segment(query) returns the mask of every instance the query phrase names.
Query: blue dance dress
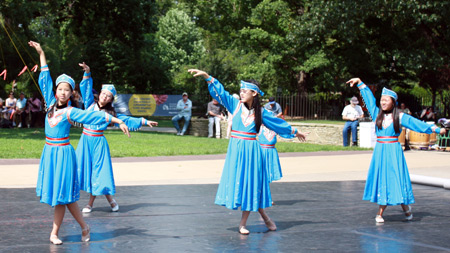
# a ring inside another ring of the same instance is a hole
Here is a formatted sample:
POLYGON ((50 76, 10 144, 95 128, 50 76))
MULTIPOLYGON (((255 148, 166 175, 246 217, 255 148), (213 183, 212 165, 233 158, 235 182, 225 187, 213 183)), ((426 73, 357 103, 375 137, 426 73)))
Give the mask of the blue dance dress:
MULTIPOLYGON (((73 122, 77 122, 87 124, 104 124, 110 123, 112 116, 103 112, 87 112, 70 106, 62 109, 54 109, 51 118, 48 113, 45 119, 45 127, 46 143, 43 149, 40 161, 36 192, 40 198, 40 202, 48 204, 52 206, 69 204, 75 202, 79 199, 79 192, 80 188, 77 173, 77 163, 75 151, 70 144, 69 137, 70 128, 73 122)), ((53 83, 47 66, 42 66, 39 78, 39 84, 46 103, 49 107, 53 106, 57 102, 54 96, 53 89, 53 83)))
POLYGON ((277 142, 277 134, 273 131, 269 129, 262 125, 260 129, 260 133, 258 135, 258 140, 260 144, 262 153, 263 165, 265 167, 265 171, 268 173, 267 178, 269 181, 269 183, 273 181, 280 180, 282 177, 281 164, 280 166, 279 156, 275 145, 277 142))
MULTIPOLYGON (((230 95, 216 79, 212 78, 208 83, 208 88, 211 96, 221 103, 228 111, 233 112, 233 118, 231 136, 223 170, 215 200, 215 204, 223 206, 235 210, 240 207, 242 211, 256 211, 260 208, 270 207, 272 203, 270 191, 268 175, 262 163, 262 158, 261 147, 256 139, 257 133, 254 121, 254 109, 250 110, 239 100, 230 95)), ((293 128, 284 120, 274 117, 271 112, 262 109, 262 123, 268 128, 279 133, 294 137, 298 130, 293 128)))
MULTIPOLYGON (((104 195, 115 195, 115 185, 110 151, 108 143, 103 133, 107 128, 109 123, 100 125, 88 124, 84 124, 83 128, 83 132, 76 150, 78 169, 78 177, 80 184, 81 190, 85 191, 95 196, 104 195)), ((95 101, 92 91, 92 79, 90 75, 85 73, 80 84, 80 89, 86 111, 92 112, 101 110, 95 101)), ((120 114, 117 114, 116 117, 122 120, 128 127, 130 131, 135 131, 147 124, 147 120, 143 118, 135 118, 120 114)))
MULTIPOLYGON (((382 205, 396 205, 403 204, 407 205, 415 203, 413 192, 407 165, 405 159, 401 145, 398 141, 398 136, 401 134, 395 132, 392 119, 384 118, 382 130, 376 127, 377 142, 375 146, 367 177, 363 199, 382 205)), ((433 126, 419 120, 407 114, 400 113, 400 124, 405 127, 417 132, 431 134, 433 126)), ((379 112, 379 108, 376 105, 376 101, 368 86, 362 85, 360 91, 365 103, 374 122, 379 112)))

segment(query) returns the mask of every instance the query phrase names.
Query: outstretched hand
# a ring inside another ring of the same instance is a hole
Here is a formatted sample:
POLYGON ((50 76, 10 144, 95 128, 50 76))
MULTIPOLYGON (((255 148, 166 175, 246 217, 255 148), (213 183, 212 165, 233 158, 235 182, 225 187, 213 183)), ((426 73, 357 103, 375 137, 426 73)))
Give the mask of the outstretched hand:
POLYGON ((28 42, 29 46, 30 46, 36 49, 36 50, 39 54, 43 53, 43 51, 40 44, 36 42, 32 41, 30 41, 28 42))
POLYGON ((188 71, 191 75, 192 73, 194 77, 202 76, 205 79, 209 78, 209 75, 204 71, 196 69, 189 69, 188 71))
POLYGON ((298 140, 304 142, 302 141, 306 141, 306 137, 308 136, 310 132, 304 132, 306 133, 298 132, 297 131, 296 138, 297 136, 298 140))
POLYGON ((123 133, 129 137, 130 137, 128 126, 125 124, 119 124, 119 126, 123 133))
POLYGON ((158 124, 158 122, 152 121, 147 120, 147 125, 151 127, 159 125, 158 124))
POLYGON ((79 66, 82 67, 83 71, 87 73, 91 72, 90 71, 90 67, 89 66, 85 64, 85 62, 81 63, 79 63, 79 66))
POLYGON ((345 83, 350 84, 351 88, 352 87, 356 84, 357 85, 362 82, 360 78, 353 78, 351 79, 345 83))
POLYGON ((440 131, 440 135, 445 135, 446 133, 446 129, 445 128, 441 128, 440 131))

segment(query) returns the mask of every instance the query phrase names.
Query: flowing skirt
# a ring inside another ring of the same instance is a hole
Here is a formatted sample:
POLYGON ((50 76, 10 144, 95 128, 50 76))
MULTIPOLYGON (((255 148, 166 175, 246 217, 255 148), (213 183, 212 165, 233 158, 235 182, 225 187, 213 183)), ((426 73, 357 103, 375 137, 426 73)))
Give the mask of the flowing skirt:
POLYGON ((230 138, 227 154, 220 182, 216 196, 215 204, 227 207, 229 209, 236 210, 240 207, 242 211, 256 211, 260 208, 270 207, 272 202, 267 173, 262 165, 261 149, 259 143, 255 140, 247 140, 234 138, 230 138))
POLYGON ((415 203, 412 187, 408 170, 404 155, 399 142, 388 144, 377 143, 374 150, 369 170, 364 193, 363 200, 367 200, 382 205, 396 205, 403 204, 407 205, 415 203))
POLYGON ((52 206, 69 204, 79 200, 79 183, 77 175, 77 167, 75 151, 71 145, 63 146, 53 146, 45 144, 40 161, 38 177, 36 190, 36 194, 40 197, 40 202, 48 204, 52 206))
POLYGON ((276 148, 261 148, 262 152, 263 160, 263 166, 264 166, 267 173, 267 178, 270 184, 270 182, 280 180, 282 177, 281 164, 280 166, 279 156, 276 148))
POLYGON ((95 137, 82 134, 76 152, 78 167, 78 176, 81 190, 85 191, 95 196, 104 195, 115 195, 115 185, 109 146, 105 137, 95 137))

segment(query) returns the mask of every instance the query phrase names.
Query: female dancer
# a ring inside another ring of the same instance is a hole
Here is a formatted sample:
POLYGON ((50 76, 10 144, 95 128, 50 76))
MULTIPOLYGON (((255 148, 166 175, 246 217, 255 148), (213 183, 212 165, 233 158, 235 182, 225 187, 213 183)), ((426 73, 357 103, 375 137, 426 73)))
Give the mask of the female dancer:
POLYGON ((82 241, 86 242, 90 240, 90 229, 84 220, 76 202, 79 198, 79 183, 77 177, 77 172, 76 155, 74 150, 69 141, 69 133, 72 122, 76 122, 90 124, 102 124, 108 122, 119 123, 123 132, 129 135, 127 126, 121 120, 103 112, 87 112, 72 107, 68 105, 75 87, 75 83, 72 78, 64 74, 58 77, 56 81, 56 95, 54 96, 53 89, 53 82, 51 78, 47 64, 45 55, 39 43, 30 41, 29 45, 37 50, 40 56, 41 70, 39 78, 39 84, 48 108, 45 124, 46 143, 43 150, 40 162, 36 193, 40 198, 40 202, 48 204, 55 208, 54 215, 53 228, 50 237, 50 241, 54 244, 62 244, 62 242, 58 237, 58 233, 64 217, 66 205, 69 210, 82 229, 82 241))
MULTIPOLYGON (((109 146, 107 141, 103 134, 104 130, 108 127, 108 123, 101 125, 91 125, 85 124, 83 128, 83 132, 76 150, 78 166, 78 173, 81 190, 91 193, 89 202, 82 210, 83 213, 91 213, 96 196, 104 195, 110 205, 113 212, 119 211, 119 205, 112 197, 115 193, 115 186, 109 146)), ((147 125, 151 127, 159 123, 147 120, 143 118, 135 118, 124 115, 117 114, 112 106, 116 92, 114 85, 103 85, 98 101, 99 102, 95 102, 92 90, 92 80, 89 66, 84 63, 79 64, 85 72, 83 76, 83 80, 80 84, 81 95, 83 99, 86 111, 104 111, 122 120, 128 127, 130 131, 138 130, 143 125, 147 125)))
MULTIPOLYGON (((279 156, 276 148, 274 147, 277 142, 277 134, 273 131, 262 125, 259 132, 258 137, 258 141, 261 147, 262 153, 263 165, 265 166, 265 170, 268 174, 267 175, 269 182, 280 180, 282 176, 281 165, 280 166, 279 156)), ((291 136, 283 136, 289 138, 291 136)))
POLYGON ((401 126, 405 127, 417 132, 430 134, 434 132, 444 134, 446 130, 425 123, 407 114, 399 113, 396 108, 397 94, 391 90, 383 88, 380 104, 380 108, 377 107, 375 98, 369 88, 358 78, 353 78, 347 82, 353 87, 356 84, 360 91, 369 112, 376 125, 376 130, 377 140, 369 170, 364 193, 363 200, 367 200, 379 204, 379 209, 375 219, 377 223, 384 223, 383 215, 387 205, 401 205, 407 220, 412 220, 413 216, 411 210, 410 204, 415 203, 411 183, 407 166, 401 145, 398 141, 398 137, 401 132, 401 126))
POLYGON ((271 113, 262 109, 259 100, 259 95, 263 95, 257 82, 252 80, 249 82, 241 81, 240 100, 233 97, 222 86, 217 79, 213 78, 203 71, 195 69, 187 70, 196 77, 201 76, 207 81, 209 90, 212 97, 215 98, 231 112, 233 112, 232 132, 222 175, 215 201, 217 205, 225 206, 230 209, 236 210, 240 207, 243 212, 239 228, 240 234, 250 234, 246 227, 246 223, 251 211, 258 211, 263 219, 269 230, 276 230, 276 226, 263 209, 272 205, 269 183, 267 176, 261 161, 261 148, 256 140, 256 136, 260 129, 262 122, 267 127, 279 133, 295 136, 301 140, 305 139, 306 135, 299 132, 283 120, 273 117, 271 113))

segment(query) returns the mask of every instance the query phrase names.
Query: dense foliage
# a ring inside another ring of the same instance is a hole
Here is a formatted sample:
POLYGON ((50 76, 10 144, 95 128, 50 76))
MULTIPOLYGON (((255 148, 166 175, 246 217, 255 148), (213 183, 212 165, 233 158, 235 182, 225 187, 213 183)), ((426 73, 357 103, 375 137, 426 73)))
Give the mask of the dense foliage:
MULTIPOLYGON (((182 90, 206 98, 201 80, 192 79, 186 72, 187 68, 194 67, 204 69, 215 76, 233 92, 238 90, 238 79, 257 78, 269 95, 311 92, 343 94, 343 98, 353 92, 343 84, 349 77, 358 76, 368 83, 390 86, 406 94, 421 85, 433 98, 448 93, 450 73, 449 61, 450 47, 450 1, 393 0, 389 1, 313 0, 294 1, 288 0, 188 0, 171 1, 167 0, 102 0, 96 1, 70 0, 31 1, 19 0, 5 0, 0 3, 1 18, 28 66, 33 66, 38 61, 36 53, 26 47, 26 40, 36 40, 42 43, 47 55, 53 76, 63 72, 80 79, 82 74, 77 62, 86 61, 91 67, 96 88, 102 83, 115 83, 120 92, 179 94, 182 90)), ((8 79, 0 79, 0 97, 4 97, 23 64, 2 26, 0 45, 2 50, 1 67, 8 68, 8 79)), ((35 88, 28 74, 17 78, 18 88, 31 93, 35 88)))

